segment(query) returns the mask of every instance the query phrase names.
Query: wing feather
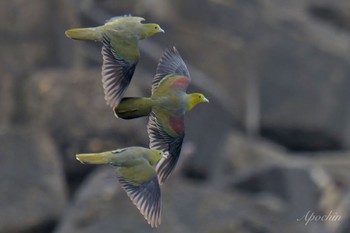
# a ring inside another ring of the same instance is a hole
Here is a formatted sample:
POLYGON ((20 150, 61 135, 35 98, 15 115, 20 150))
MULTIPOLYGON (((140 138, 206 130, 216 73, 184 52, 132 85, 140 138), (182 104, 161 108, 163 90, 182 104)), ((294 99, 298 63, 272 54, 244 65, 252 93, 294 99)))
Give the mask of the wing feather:
POLYGON ((105 24, 109 24, 112 23, 117 20, 124 19, 128 19, 129 21, 133 21, 140 22, 145 21, 145 19, 141 17, 137 17, 133 16, 130 14, 124 14, 126 15, 119 16, 115 16, 105 21, 105 24))
POLYGON ((135 206, 136 206, 147 221, 152 227, 156 227, 161 224, 162 202, 161 193, 157 176, 153 168, 148 163, 147 169, 152 169, 155 175, 151 179, 140 184, 130 179, 126 178, 117 170, 117 177, 122 187, 125 191, 135 206))
POLYGON ((154 77, 152 84, 152 94, 156 90, 163 78, 169 75, 175 75, 184 76, 188 78, 190 81, 190 75, 186 65, 175 47, 170 47, 165 50, 165 51, 159 61, 159 63, 157 67, 156 74, 154 77))
POLYGON ((156 170, 160 184, 163 184, 168 177, 174 169, 176 165, 179 158, 184 137, 184 130, 175 136, 173 134, 171 135, 157 117, 156 113, 152 111, 149 117, 147 128, 148 133, 150 141, 149 147, 152 149, 156 149, 164 151, 169 153, 168 158, 163 158, 157 163, 156 170))
POLYGON ((131 80, 138 62, 130 63, 122 59, 112 47, 109 39, 105 36, 102 41, 103 45, 101 53, 103 58, 102 73, 102 80, 104 91, 106 101, 109 106, 113 108, 118 105, 131 80))

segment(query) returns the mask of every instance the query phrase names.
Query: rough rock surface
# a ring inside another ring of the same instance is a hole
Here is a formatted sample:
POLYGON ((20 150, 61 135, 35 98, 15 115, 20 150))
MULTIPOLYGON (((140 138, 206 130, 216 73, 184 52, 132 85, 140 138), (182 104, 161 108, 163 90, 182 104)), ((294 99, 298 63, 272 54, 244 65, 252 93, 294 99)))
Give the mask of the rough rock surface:
MULTIPOLYGON (((296 221, 306 213, 302 212, 292 216, 289 209, 297 203, 277 199, 272 193, 267 192, 263 195, 247 195, 239 191, 219 188, 214 184, 206 182, 198 183, 178 177, 166 186, 162 186, 163 204, 163 220, 160 227, 151 231, 158 232, 203 232, 207 233, 218 232, 245 232, 249 233, 264 232, 317 232, 328 233, 327 227, 321 222, 312 222, 309 227, 305 228, 304 221, 296 221)), ((118 233, 127 231, 138 232, 149 232, 150 228, 137 210, 117 183, 113 169, 108 167, 98 169, 84 182, 63 219, 56 229, 55 233, 85 232, 89 233, 98 232, 102 230, 107 233, 112 232, 118 233)), ((299 205, 305 210, 306 206, 299 205)))
POLYGON ((11 130, 4 130, 0 132, 0 146, 1 150, 0 167, 0 231, 11 233, 31 229, 56 222, 62 213, 65 207, 67 199, 66 192, 66 186, 64 180, 64 175, 60 158, 51 138, 46 134, 39 130, 18 128, 11 128, 11 130))
MULTIPOLYGON (((15 107, 15 105, 14 96, 12 91, 14 84, 13 80, 13 76, 9 73, 5 71, 2 71, 2 76, 0 80, 0 107, 1 111, 0 118, 0 129, 7 128, 10 124, 13 119, 12 119, 15 107)), ((0 71, 2 69, 1 65, 0 67, 0 71)))
MULTIPOLYGON (((54 70, 47 70, 34 74, 30 82, 27 87, 26 98, 28 109, 28 118, 36 127, 45 128, 50 133, 58 145, 64 158, 66 168, 69 172, 74 174, 85 170, 86 166, 82 166, 75 160, 75 154, 85 152, 98 152, 115 149, 122 147, 134 145, 146 146, 148 142, 145 123, 146 118, 132 121, 127 121, 120 119, 116 119, 111 109, 106 105, 101 84, 101 77, 99 69, 84 70, 79 69, 75 70, 69 70, 63 69, 58 71, 54 70)), ((135 83, 128 91, 132 95, 139 95, 140 91, 135 83)))
POLYGON ((323 1, 301 0, 293 2, 282 0, 255 2, 257 1, 202 1, 198 0, 185 5, 183 1, 172 2, 170 8, 177 17, 169 18, 168 33, 181 34, 176 42, 189 60, 219 82, 233 98, 227 101, 228 107, 235 109, 240 122, 244 124, 249 110, 245 104, 250 100, 249 95, 253 95, 250 105, 257 104, 264 135, 269 137, 296 150, 335 149, 349 146, 349 108, 344 108, 350 98, 347 88, 350 84, 349 54, 350 44, 349 16, 346 12, 350 7, 347 1, 323 1), (200 4, 200 8, 195 15, 192 9, 200 4))
POLYGON ((149 96, 152 78, 159 57, 166 46, 175 45, 188 65, 192 78, 189 92, 203 92, 210 100, 210 104, 200 105, 186 116, 186 136, 177 170, 162 187, 164 202, 163 224, 154 232, 225 232, 260 233, 290 232, 321 233, 348 233, 350 176, 349 150, 350 146, 349 78, 350 74, 350 5, 348 0, 255 0, 131 1, 127 0, 111 1, 83 0, 0 1, 0 149, 0 232, 40 233, 99 232, 150 232, 149 226, 118 185, 112 167, 100 168, 84 179, 94 167, 80 164, 75 158, 76 153, 99 151, 134 145, 147 146, 146 119, 127 121, 115 118, 103 99, 101 84, 101 43, 73 41, 65 37, 64 30, 71 27, 94 26, 102 23, 110 17, 129 13, 142 16, 149 22, 159 23, 167 32, 141 42, 141 57, 127 95, 134 96, 149 96), (296 220, 308 209, 318 214, 339 213, 343 221, 314 221, 308 224, 296 220), (266 138, 278 143, 268 142, 266 138))

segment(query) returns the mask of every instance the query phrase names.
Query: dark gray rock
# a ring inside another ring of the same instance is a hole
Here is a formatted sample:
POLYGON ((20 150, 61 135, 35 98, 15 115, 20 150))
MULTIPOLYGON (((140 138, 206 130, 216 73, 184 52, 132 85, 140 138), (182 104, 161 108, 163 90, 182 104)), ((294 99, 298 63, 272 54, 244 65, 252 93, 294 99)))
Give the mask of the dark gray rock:
MULTIPOLYGON (((206 95, 210 102, 209 104, 204 103, 197 106, 192 110, 186 114, 185 119, 186 129, 184 143, 191 143, 194 149, 189 159, 186 159, 186 164, 183 170, 185 176, 201 180, 210 179, 214 174, 213 168, 215 168, 217 163, 221 160, 224 155, 224 151, 223 150, 225 142, 230 132, 230 125, 234 124, 228 112, 219 105, 216 99, 211 96, 206 95)), ((190 92, 202 92, 201 90, 192 88, 190 92)), ((186 158, 181 156, 180 160, 184 159, 186 158)))
MULTIPOLYGON (((0 107, 1 111, 0 118, 0 130, 8 127, 12 120, 13 115, 15 106, 15 103, 13 94, 12 90, 14 85, 13 78, 10 74, 4 71, 3 70, 0 80, 0 107)), ((1 71, 1 66, 0 69, 1 71)))
MULTIPOLYGON (((6 79, 6 75, 10 75, 12 85, 6 89, 12 96, 5 98, 9 103, 14 102, 11 115, 11 122, 20 123, 27 123, 27 113, 23 104, 26 100, 24 95, 25 87, 33 72, 46 66, 71 65, 74 58, 72 55, 73 46, 67 42, 69 41, 64 34, 64 30, 76 22, 75 14, 69 6, 69 2, 65 0, 56 1, 50 0, 36 0, 29 2, 15 0, 13 1, 2 1, 0 4, 0 31, 1 35, 0 42, 0 60, 1 66, 0 71, 1 75, 1 79, 6 79)), ((9 109, 4 109, 5 113, 9 109)), ((1 95, 6 94, 2 91, 1 95)))
POLYGON ((265 139, 261 138, 254 138, 233 130, 229 134, 224 143, 224 156, 221 165, 227 166, 217 169, 223 171, 227 170, 231 174, 237 172, 243 172, 248 169, 253 168, 257 169, 265 167, 269 165, 277 165, 283 163, 283 164, 287 163, 291 159, 287 156, 288 152, 284 147, 265 139))
MULTIPOLYGON (((158 22, 167 32, 147 40, 159 45, 153 48, 145 41, 139 44, 143 47, 141 60, 127 95, 148 95, 152 76, 163 47, 172 44, 176 46, 189 66, 192 77, 191 92, 203 92, 212 102, 208 105, 200 105, 186 116, 186 136, 183 151, 177 171, 162 188, 164 197, 164 223, 155 231, 182 232, 303 232, 311 233, 334 232, 336 228, 342 233, 348 232, 347 220, 349 215, 346 205, 347 195, 338 195, 346 192, 350 183, 347 154, 341 157, 331 153, 290 154, 285 149, 268 142, 246 137, 231 130, 242 125, 250 134, 259 133, 293 150, 312 150, 350 148, 350 127, 348 102, 350 36, 348 0, 311 0, 233 1, 219 0, 167 1, 155 0, 147 2, 122 0, 115 4, 111 1, 54 1, 36 0, 29 3, 17 0, 0 2, 0 60, 2 64, 0 68, 0 129, 11 128, 8 123, 26 122, 49 132, 64 159, 68 182, 79 182, 90 167, 76 162, 74 154, 81 152, 93 152, 134 145, 148 145, 145 119, 130 121, 116 120, 103 99, 100 77, 100 43, 73 41, 64 36, 64 30, 71 27, 93 26, 105 20, 107 15, 121 15, 127 13, 144 16, 148 22, 158 22), (329 222, 306 225, 295 220, 308 208, 312 208, 323 214, 336 209, 345 220, 334 228, 326 228, 329 222), (48 66, 57 66, 51 70, 36 71, 48 66), (61 67, 81 67, 75 71, 61 67), (320 158, 301 159, 296 156, 320 158)), ((117 184, 112 168, 92 174, 79 190, 56 232, 113 232, 124 231, 149 232, 149 226, 117 184)), ((6 225, 16 221, 16 229, 0 223, 12 231, 34 229, 57 219, 62 209, 40 203, 31 190, 25 197, 1 195, 1 206, 9 200, 22 206, 37 203, 33 209, 44 206, 40 216, 37 212, 17 220, 12 211, 21 212, 16 206, 0 216, 6 225)), ((47 143, 36 131, 21 139, 14 135, 6 145, 25 145, 11 150, 19 154, 24 150, 36 155, 35 148, 27 149, 25 140, 42 142, 38 149, 47 143)), ((6 167, 1 173, 11 174, 0 187, 2 194, 18 180, 6 167)), ((46 162, 33 163, 25 160, 15 166, 38 168, 52 158, 44 156, 46 162)), ((53 189, 48 185, 40 189, 40 197, 45 203, 53 189)), ((13 155, 5 164, 14 163, 13 155)), ((23 213, 28 213, 29 207, 23 207, 23 213)), ((29 171, 25 176, 32 177, 29 171)))
MULTIPOLYGON (((229 117, 249 129, 258 132, 294 150, 315 150, 348 148, 350 135, 348 113, 346 106, 349 96, 345 87, 349 85, 349 55, 346 51, 350 50, 348 4, 344 0, 328 2, 322 1, 303 0, 290 3, 286 1, 270 3, 266 2, 240 1, 233 3, 226 1, 200 1, 201 8, 193 14, 193 9, 199 5, 195 2, 190 4, 180 1, 163 4, 162 9, 167 12, 161 20, 166 22, 167 33, 175 42, 187 61, 205 73, 207 77, 217 85, 208 84, 202 91, 210 93, 229 110, 229 117), (314 102, 320 103, 315 107, 314 102), (224 100, 219 96, 225 96, 224 100)), ((206 82, 200 75, 192 77, 196 86, 206 82)), ((154 38, 164 45, 169 44, 165 37, 154 38)), ((218 112, 220 116, 228 113, 218 112)))
POLYGON ((326 170, 328 174, 330 174, 335 181, 338 187, 344 191, 350 188, 350 180, 347 178, 350 177, 350 169, 349 171, 350 163, 350 151, 343 151, 329 152, 325 152, 320 152, 297 154, 302 156, 313 157, 313 161, 317 164, 321 166, 326 170))
MULTIPOLYGON (((295 224, 301 226, 305 220, 297 221, 309 211, 319 215, 326 215, 332 211, 334 213, 343 200, 342 192, 344 191, 344 187, 339 186, 339 180, 347 173, 341 172, 329 172, 334 169, 337 170, 333 165, 342 163, 346 167, 344 160, 333 160, 337 156, 329 154, 324 155, 322 161, 318 155, 311 159, 301 154, 291 154, 282 148, 267 141, 250 138, 236 132, 233 132, 226 142, 225 151, 226 156, 221 162, 221 167, 217 169, 220 173, 218 174, 217 179, 222 187, 230 186, 235 190, 254 197, 261 202, 263 206, 267 206, 273 209, 285 214, 285 221, 289 224, 296 220, 295 224)), ((316 232, 322 229, 322 232, 333 232, 334 229, 328 229, 329 222, 314 221, 305 232, 316 232)))
POLYGON ((212 165, 212 170, 215 181, 221 183, 218 185, 224 186, 231 182, 233 177, 235 177, 240 174, 249 174, 257 170, 263 169, 269 166, 289 163, 290 159, 287 155, 286 149, 270 141, 259 138, 250 137, 237 131, 230 131, 222 146, 222 151, 220 155, 215 154, 215 161, 212 165))
POLYGON ((350 223, 349 225, 350 219, 350 200, 349 193, 346 193, 344 196, 343 200, 340 204, 339 202, 339 207, 334 211, 333 212, 333 216, 332 221, 329 221, 329 226, 336 230, 337 233, 346 233, 350 231, 350 223))
POLYGON ((53 24, 48 24, 51 12, 50 9, 50 1, 36 0, 30 3, 19 1, 2 2, 0 7, 1 11, 0 30, 2 34, 1 40, 4 44, 6 41, 6 46, 1 46, 1 54, 0 58, 12 72, 19 74, 24 71, 34 67, 45 62, 45 58, 49 58, 48 41, 48 36, 53 24))
MULTIPOLYGON (((271 199, 267 205, 267 198, 263 199, 253 196, 246 195, 227 189, 219 189, 212 183, 203 182, 199 183, 177 177, 161 187, 163 198, 163 213, 162 224, 153 232, 203 232, 207 233, 218 232, 240 232, 253 233, 262 232, 267 233, 282 232, 308 232, 303 224, 296 224, 296 219, 289 219, 289 210, 282 204, 280 209, 274 208, 275 199, 271 199)), ((97 170, 85 181, 75 196, 71 206, 54 232, 59 233, 81 232, 90 233, 102 231, 106 233, 111 232, 115 233, 128 231, 133 232, 150 232, 150 227, 117 183, 114 172, 112 167, 105 167, 97 170)), ((318 232, 327 232, 322 230, 318 232)))
POLYGON ((237 177, 235 177, 234 188, 246 194, 256 198, 256 201, 261 203, 261 205, 280 211, 281 216, 283 216, 280 220, 285 223, 301 229, 305 227, 304 232, 334 232, 334 229, 329 227, 332 223, 329 221, 322 221, 313 219, 309 219, 312 214, 316 216, 324 216, 330 213, 334 215, 337 211, 338 206, 342 199, 339 191, 330 178, 321 168, 317 167, 307 166, 300 164, 299 165, 279 166, 274 165, 260 170, 245 174, 241 174, 237 177))
POLYGON ((63 172, 60 159, 51 139, 48 135, 39 130, 18 128, 11 128, 11 131, 4 130, 0 132, 0 145, 1 149, 0 166, 0 232, 18 232, 36 228, 43 225, 51 224, 59 218, 66 204, 66 192, 63 172))
POLYGON ((149 230, 149 227, 143 217, 129 199, 119 185, 112 167, 107 166, 98 169, 89 176, 75 195, 71 207, 67 210, 65 215, 55 231, 56 233, 83 232, 89 233, 102 231, 107 233, 110 232, 124 232, 133 229, 142 229, 149 230))
MULTIPOLYGON (((112 167, 101 168, 94 172, 77 193, 72 206, 61 223, 56 230, 55 233, 84 232, 99 232, 102 228, 104 232, 123 232, 128 231, 149 232, 150 228, 136 208, 130 201, 124 192, 120 188, 118 184, 112 167)), ((186 185, 187 189, 182 189, 183 183, 179 183, 177 189, 183 193, 180 197, 174 189, 174 193, 165 186, 163 187, 163 199, 164 203, 163 214, 163 222, 161 226, 154 231, 159 232, 166 230, 168 232, 187 232, 191 222, 195 225, 195 214, 188 211, 194 207, 199 208, 199 202, 203 202, 203 200, 196 203, 191 203, 193 193, 190 192, 197 190, 191 185, 186 185), (178 215, 179 210, 184 216, 178 215)), ((206 215, 207 212, 204 207, 202 215, 206 215)))
POLYGON ((7 2, 3 1, 0 4, 0 29, 2 36, 0 40, 1 45, 6 43, 6 46, 0 46, 1 53, 0 58, 13 73, 24 76, 23 72, 31 72, 35 68, 45 65, 53 65, 59 62, 66 64, 73 59, 69 54, 68 44, 63 51, 61 45, 69 41, 65 38, 64 31, 69 25, 75 24, 76 20, 74 13, 68 1, 64 0, 56 1, 34 0, 30 2, 26 2, 16 0, 7 2), (65 56, 64 62, 61 56, 65 56))
MULTIPOLYGON (((346 87, 350 85, 348 77, 350 73, 349 65, 350 31, 348 10, 349 6, 345 0, 329 1, 302 0, 290 2, 277 0, 270 2, 246 1, 194 1, 190 3, 181 0, 174 2, 153 1, 146 7, 141 3, 129 5, 123 1, 124 9, 141 13, 148 19, 161 22, 167 32, 165 36, 157 36, 151 39, 165 46, 169 45, 169 38, 171 38, 187 62, 204 72, 215 85, 204 85, 203 91, 214 95, 213 102, 218 99, 229 111, 216 113, 221 117, 229 112, 228 117, 246 128, 253 127, 253 132, 260 132, 264 137, 268 137, 293 150, 315 150, 348 148, 350 144, 349 111, 346 104, 350 97, 346 87), (219 95, 228 96, 223 102, 219 95)), ((198 86, 206 80, 198 75, 193 77, 193 83, 198 86)), ((106 9, 115 9, 108 1, 97 6, 106 9)))
POLYGON ((170 6, 162 8, 170 13, 160 19, 166 22, 167 38, 156 37, 164 45, 169 44, 167 37, 172 39, 187 61, 201 70, 219 85, 223 91, 218 93, 229 93, 231 98, 226 99, 225 104, 227 108, 234 109, 234 118, 242 125, 247 126, 249 119, 255 118, 258 129, 261 124, 262 134, 294 150, 314 150, 348 148, 350 144, 349 111, 346 106, 350 97, 347 88, 350 84, 349 54, 350 44, 348 5, 346 0, 328 1, 301 0, 292 2, 279 0, 266 2, 252 1, 197 1, 184 1, 168 2, 170 6))
MULTIPOLYGON (((80 70, 67 70, 64 69, 60 70, 47 70, 34 74, 30 82, 27 87, 26 98, 28 109, 28 120, 38 127, 46 128, 57 144, 64 158, 65 166, 69 173, 76 174, 85 171, 87 166, 83 166, 76 161, 74 154, 88 152, 97 152, 135 145, 144 146, 148 145, 148 139, 146 131, 146 118, 131 121, 127 121, 120 119, 116 119, 111 108, 105 103, 101 79, 100 69, 80 70)), ((131 95, 140 95, 140 86, 134 83, 127 92, 131 95)), ((135 79, 142 78, 136 76, 135 79)))

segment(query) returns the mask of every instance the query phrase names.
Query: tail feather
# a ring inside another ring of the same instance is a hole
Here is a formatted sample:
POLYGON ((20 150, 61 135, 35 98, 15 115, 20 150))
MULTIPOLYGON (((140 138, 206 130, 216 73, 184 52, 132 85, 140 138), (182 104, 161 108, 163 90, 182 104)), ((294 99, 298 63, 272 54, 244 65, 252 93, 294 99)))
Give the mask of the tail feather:
POLYGON ((100 34, 96 29, 97 28, 77 28, 73 29, 70 29, 66 31, 65 30, 65 34, 68 38, 78 40, 86 40, 101 41, 102 39, 101 35, 100 34))
POLYGON ((80 161, 81 163, 90 164, 108 164, 109 162, 108 154, 106 153, 90 153, 88 154, 78 154, 76 155, 76 159, 80 161))
POLYGON ((132 97, 128 97, 122 99, 118 106, 114 108, 115 115, 120 118, 127 119, 132 119, 145 116, 148 116, 152 110, 153 104, 152 100, 150 98, 132 97))

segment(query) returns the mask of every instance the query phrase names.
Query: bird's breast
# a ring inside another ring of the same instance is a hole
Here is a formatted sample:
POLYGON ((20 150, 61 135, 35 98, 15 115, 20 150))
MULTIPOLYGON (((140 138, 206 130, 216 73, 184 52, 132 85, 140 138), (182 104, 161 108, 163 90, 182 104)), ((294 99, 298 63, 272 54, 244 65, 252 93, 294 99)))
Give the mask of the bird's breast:
POLYGON ((174 94, 176 95, 170 95, 159 98, 158 99, 159 107, 160 107, 175 114, 176 115, 182 115, 183 112, 184 114, 187 105, 186 98, 182 95, 178 95, 174 94))

